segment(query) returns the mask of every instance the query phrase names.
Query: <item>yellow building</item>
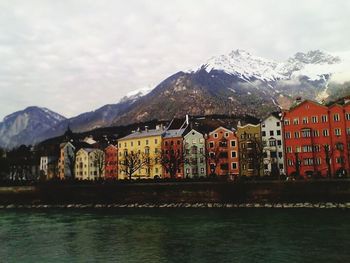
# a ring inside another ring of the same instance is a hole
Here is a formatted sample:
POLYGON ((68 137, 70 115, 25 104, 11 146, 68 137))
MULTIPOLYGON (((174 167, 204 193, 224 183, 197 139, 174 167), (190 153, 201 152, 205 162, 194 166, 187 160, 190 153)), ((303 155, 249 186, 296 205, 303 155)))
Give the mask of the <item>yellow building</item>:
POLYGON ((118 147, 119 151, 118 162, 118 179, 131 179, 142 178, 144 179, 162 177, 162 166, 160 163, 159 158, 161 151, 162 136, 164 132, 163 128, 161 126, 157 126, 157 128, 148 130, 147 127, 143 130, 134 131, 129 135, 118 140, 118 147))
POLYGON ((105 160, 104 152, 100 149, 88 148, 82 148, 76 153, 75 166, 75 178, 82 180, 94 180, 104 178, 105 160))
POLYGON ((255 125, 251 124, 242 125, 239 123, 237 127, 237 135, 239 142, 239 156, 240 172, 240 176, 263 176, 263 145, 261 139, 261 130, 260 123, 255 125))

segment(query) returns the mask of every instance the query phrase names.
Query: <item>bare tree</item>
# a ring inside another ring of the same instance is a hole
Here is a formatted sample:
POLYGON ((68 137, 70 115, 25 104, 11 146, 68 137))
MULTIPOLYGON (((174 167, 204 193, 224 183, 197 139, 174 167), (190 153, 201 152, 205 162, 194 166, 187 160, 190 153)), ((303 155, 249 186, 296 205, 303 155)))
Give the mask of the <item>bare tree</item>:
POLYGON ((263 167, 264 153, 264 146, 262 142, 259 138, 255 137, 251 137, 245 141, 245 147, 240 149, 241 153, 241 162, 246 164, 246 165, 252 169, 257 176, 261 176, 261 171, 263 167))
POLYGON ((206 159, 209 165, 210 173, 210 175, 216 175, 217 173, 217 168, 220 163, 221 159, 226 157, 227 158, 229 157, 227 156, 223 156, 225 152, 227 155, 227 149, 226 151, 222 149, 223 148, 216 144, 214 148, 211 148, 204 154, 203 155, 206 159))
POLYGON ((101 150, 96 150, 94 153, 94 165, 97 169, 98 173, 98 178, 102 178, 101 177, 105 169, 105 155, 103 151, 101 150))
POLYGON ((120 170, 125 173, 128 177, 129 180, 131 180, 134 173, 140 169, 147 167, 148 169, 151 164, 151 161, 148 155, 145 154, 140 152, 125 152, 123 157, 121 159, 120 166, 120 170))
POLYGON ((160 155, 158 158, 160 163, 167 173, 169 173, 171 178, 175 178, 177 172, 181 167, 185 160, 184 155, 180 149, 176 150, 172 147, 168 149, 161 151, 160 155))

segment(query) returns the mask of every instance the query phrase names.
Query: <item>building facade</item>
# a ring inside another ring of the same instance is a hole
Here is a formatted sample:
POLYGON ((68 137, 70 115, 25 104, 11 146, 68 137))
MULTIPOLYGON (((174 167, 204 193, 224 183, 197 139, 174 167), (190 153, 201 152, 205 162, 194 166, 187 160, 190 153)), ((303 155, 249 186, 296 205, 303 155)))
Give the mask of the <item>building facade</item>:
POLYGON ((282 123, 281 119, 282 117, 281 113, 276 112, 270 115, 261 122, 261 137, 262 137, 264 160, 263 158, 264 171, 264 175, 279 176, 285 174, 284 165, 284 149, 282 129, 282 123))
POLYGON ((239 142, 239 166, 240 176, 263 176, 263 147, 261 139, 261 131, 260 124, 250 124, 242 125, 239 123, 237 127, 237 135, 239 142))
POLYGON ((118 168, 119 170, 118 179, 125 179, 129 178, 134 179, 140 178, 145 179, 158 178, 162 177, 162 166, 159 160, 162 144, 162 134, 165 132, 161 126, 156 129, 148 129, 146 126, 145 130, 138 130, 125 137, 118 140, 118 168), (132 174, 128 172, 132 170, 132 174))
POLYGON ((185 157, 184 166, 185 177, 188 178, 199 177, 207 175, 206 170, 206 165, 205 156, 206 152, 205 145, 205 140, 203 134, 193 129, 187 133, 184 137, 184 159, 185 157))
POLYGON ((89 148, 82 148, 77 151, 76 155, 75 166, 75 178, 79 180, 95 180, 104 178, 105 168, 105 155, 103 151, 99 149, 89 148))
POLYGON ((162 165, 163 171, 163 176, 166 178, 184 178, 184 157, 183 135, 186 129, 184 128, 180 128, 182 129, 166 130, 163 135, 161 158, 162 165))
POLYGON ((324 177, 341 176, 348 174, 349 170, 349 145, 350 123, 350 106, 347 102, 343 105, 335 104, 328 106, 322 105, 312 101, 306 100, 293 107, 288 111, 284 112, 283 119, 283 124, 285 147, 285 157, 287 174, 291 176, 300 176, 305 177, 320 176, 324 177))
POLYGON ((111 144, 105 148, 105 178, 108 179, 118 179, 118 148, 115 146, 111 144))
POLYGON ((58 162, 58 170, 59 178, 61 179, 65 179, 72 178, 74 175, 74 171, 75 153, 76 147, 70 142, 65 142, 60 145, 60 154, 58 162))
POLYGON ((56 156, 41 156, 40 159, 40 172, 42 176, 47 179, 58 178, 58 160, 56 156))
POLYGON ((238 144, 238 140, 234 131, 227 129, 223 127, 220 127, 209 133, 206 142, 207 173, 210 175, 227 176, 234 176, 239 175, 239 165, 238 144))

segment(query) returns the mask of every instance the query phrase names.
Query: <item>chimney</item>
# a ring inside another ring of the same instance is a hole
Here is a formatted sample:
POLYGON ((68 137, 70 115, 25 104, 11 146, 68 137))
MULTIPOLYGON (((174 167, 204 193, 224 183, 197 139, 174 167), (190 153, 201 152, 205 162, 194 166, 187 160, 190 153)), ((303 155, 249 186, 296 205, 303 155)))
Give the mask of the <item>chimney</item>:
POLYGON ((302 97, 298 96, 298 98, 297 96, 295 101, 296 105, 299 105, 302 101, 302 97))
POLYGON ((145 131, 148 132, 148 126, 145 126, 145 131))
POLYGON ((189 125, 189 116, 190 115, 186 114, 186 124, 189 125))

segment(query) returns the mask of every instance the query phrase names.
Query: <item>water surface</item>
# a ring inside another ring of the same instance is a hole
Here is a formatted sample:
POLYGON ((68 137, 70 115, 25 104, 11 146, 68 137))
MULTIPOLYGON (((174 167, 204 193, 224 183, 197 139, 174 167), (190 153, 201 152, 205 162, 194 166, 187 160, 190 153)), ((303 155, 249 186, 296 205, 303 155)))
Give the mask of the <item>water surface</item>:
POLYGON ((0 210, 0 262, 165 262, 267 262, 350 262, 350 211, 334 209, 327 210, 307 209, 190 209, 170 209, 70 210, 49 210, 0 210))

